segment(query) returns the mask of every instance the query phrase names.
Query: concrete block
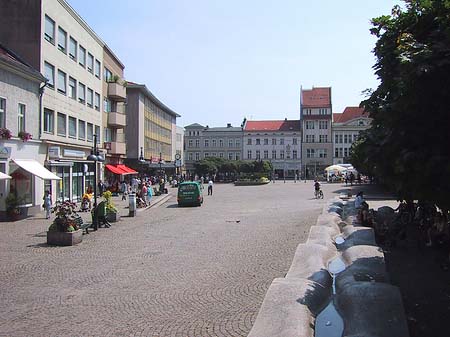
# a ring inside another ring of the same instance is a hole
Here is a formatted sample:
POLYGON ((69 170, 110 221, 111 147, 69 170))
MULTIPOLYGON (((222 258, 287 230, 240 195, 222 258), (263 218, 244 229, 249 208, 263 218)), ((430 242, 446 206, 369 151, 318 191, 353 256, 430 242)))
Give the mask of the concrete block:
POLYGON ((337 248, 335 247, 331 232, 335 233, 335 231, 331 229, 331 231, 325 226, 311 226, 309 235, 308 236, 307 243, 312 243, 322 245, 327 247, 330 249, 337 248))
POLYGON ((297 278, 308 279, 318 283, 325 287, 331 287, 332 283, 332 279, 327 269, 327 263, 336 256, 337 252, 336 248, 332 248, 322 245, 311 243, 304 244, 299 244, 295 253, 293 261, 285 278, 297 278))
POLYGON ((336 301, 338 310, 345 322, 344 336, 350 336, 405 337, 409 336, 404 310, 400 293, 397 287, 385 283, 361 282, 356 282, 350 286, 345 288, 338 296, 336 301))
POLYGON ((322 287, 313 281, 302 279, 291 279, 277 278, 272 283, 267 292, 255 322, 248 336, 253 337, 296 337, 300 336, 309 337, 314 337, 314 316, 328 303, 330 295, 330 289, 322 287))
POLYGON ((369 245, 374 246, 376 245, 375 236, 373 228, 367 227, 348 225, 343 228, 342 234, 346 242, 339 246, 340 250, 346 249, 352 246, 357 245, 369 245))

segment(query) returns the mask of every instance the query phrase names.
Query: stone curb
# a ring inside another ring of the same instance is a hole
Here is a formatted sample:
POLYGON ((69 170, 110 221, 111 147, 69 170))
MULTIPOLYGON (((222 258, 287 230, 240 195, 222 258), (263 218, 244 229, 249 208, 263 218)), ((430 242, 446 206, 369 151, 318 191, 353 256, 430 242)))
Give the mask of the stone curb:
POLYGON ((318 217, 316 225, 311 227, 306 243, 299 244, 289 270, 284 278, 275 279, 269 288, 249 336, 267 337, 272 336, 286 337, 303 336, 313 336, 315 318, 330 301, 332 292, 332 279, 327 268, 329 262, 336 258, 340 258, 347 268, 336 276, 336 294, 333 301, 344 322, 344 336, 389 336, 408 337, 409 335, 400 292, 398 288, 388 283, 389 279, 382 250, 376 244, 373 229, 354 224, 355 212, 353 200, 343 200, 337 197, 332 199, 324 206, 322 214, 318 217), (338 245, 334 241, 337 236, 344 238, 345 242, 338 245))

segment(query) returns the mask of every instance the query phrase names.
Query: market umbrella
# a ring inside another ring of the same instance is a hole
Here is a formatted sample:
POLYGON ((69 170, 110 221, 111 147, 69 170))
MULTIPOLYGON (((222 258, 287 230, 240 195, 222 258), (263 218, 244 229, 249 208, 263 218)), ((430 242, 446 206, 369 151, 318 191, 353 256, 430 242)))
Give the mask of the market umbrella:
POLYGON ((12 179, 12 177, 4 173, 0 172, 0 180, 11 179, 12 179))

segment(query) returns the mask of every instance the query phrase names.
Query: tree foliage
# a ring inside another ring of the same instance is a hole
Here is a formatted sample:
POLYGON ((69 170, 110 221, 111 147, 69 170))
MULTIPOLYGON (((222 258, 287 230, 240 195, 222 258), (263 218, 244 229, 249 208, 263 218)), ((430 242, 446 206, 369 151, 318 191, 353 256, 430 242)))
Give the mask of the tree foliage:
POLYGON ((450 125, 448 100, 450 91, 450 0, 407 0, 403 9, 398 6, 393 7, 392 14, 373 19, 371 33, 378 38, 374 51, 377 60, 374 66, 374 70, 380 81, 380 85, 361 104, 373 119, 372 126, 352 149, 352 160, 355 166, 363 172, 376 175, 378 179, 393 188, 401 199, 418 199, 433 202, 443 209, 450 210, 450 199, 448 195, 450 188, 450 125))
POLYGON ((222 158, 213 157, 209 157, 196 162, 194 166, 196 173, 200 175, 211 175, 219 173, 226 173, 230 174, 241 173, 269 173, 272 169, 271 163, 268 161, 241 161, 229 160, 222 158))

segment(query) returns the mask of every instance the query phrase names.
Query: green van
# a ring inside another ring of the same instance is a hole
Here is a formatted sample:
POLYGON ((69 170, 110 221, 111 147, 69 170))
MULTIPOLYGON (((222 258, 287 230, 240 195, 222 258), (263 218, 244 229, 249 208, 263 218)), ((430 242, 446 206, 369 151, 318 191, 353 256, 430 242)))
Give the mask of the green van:
POLYGON ((193 182, 189 181, 190 182, 184 182, 178 185, 178 190, 177 201, 179 206, 188 205, 193 205, 200 206, 203 202, 203 185, 197 182, 193 182))

